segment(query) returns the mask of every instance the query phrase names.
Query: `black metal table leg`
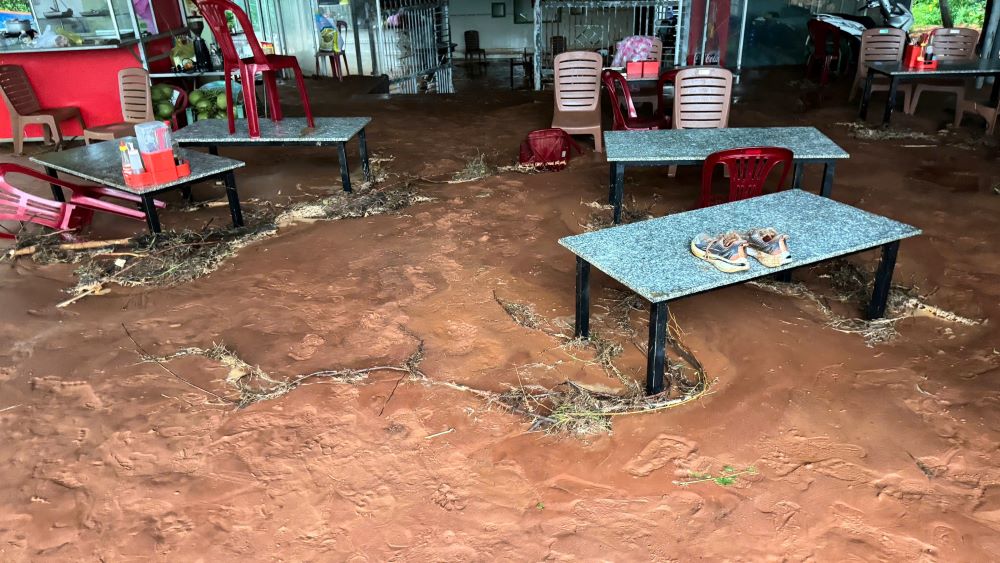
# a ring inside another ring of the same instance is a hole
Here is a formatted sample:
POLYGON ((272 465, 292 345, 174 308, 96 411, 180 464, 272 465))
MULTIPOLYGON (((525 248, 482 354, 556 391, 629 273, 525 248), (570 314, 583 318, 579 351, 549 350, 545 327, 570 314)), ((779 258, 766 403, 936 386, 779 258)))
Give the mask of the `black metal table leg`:
POLYGON ((609 185, 608 204, 614 204, 615 198, 615 184, 616 170, 615 163, 609 163, 609 185))
POLYGON ((651 303, 648 349, 646 390, 647 395, 653 395, 664 391, 666 387, 664 379, 666 356, 665 350, 668 313, 667 302, 651 303))
POLYGON ((782 283, 792 283, 792 270, 785 270, 775 274, 774 277, 775 281, 782 283))
MULTIPOLYGON (((55 184, 50 184, 50 186, 53 196, 56 201, 65 202, 65 198, 61 187, 55 184)), ((45 166, 44 168, 46 175, 56 178, 58 178, 57 170, 48 166, 45 166)))
POLYGON ((208 148, 210 154, 216 156, 218 156, 218 146, 216 145, 209 145, 208 148))
POLYGON ((624 163, 614 163, 612 166, 612 182, 610 203, 614 206, 613 217, 613 222, 616 226, 621 223, 621 219, 623 203, 623 190, 625 167, 624 163))
POLYGON ((898 79, 892 75, 890 78, 890 83, 887 100, 883 115, 882 126, 888 126, 890 122, 892 114, 896 101, 898 86, 898 79))
POLYGON ((362 167, 365 180, 369 182, 372 181, 369 157, 365 130, 363 127, 358 133, 360 157, 362 161, 362 167))
POLYGON ((346 143, 342 142, 337 144, 340 170, 343 186, 343 191, 348 192, 352 192, 348 162, 346 150, 346 143))
POLYGON ((189 204, 194 204, 192 189, 190 184, 185 184, 180 187, 182 196, 189 204))
POLYGON ((862 120, 866 120, 868 111, 869 104, 872 92, 872 88, 875 74, 873 70, 869 69, 866 77, 864 89, 860 104, 859 113, 859 118, 862 120))
POLYGON ((577 257, 576 268, 576 297, 575 320, 575 337, 589 338, 590 296, 590 263, 580 257, 577 257))
POLYGON ((792 187, 795 189, 801 189, 801 181, 803 176, 804 170, 803 164, 799 162, 795 162, 793 166, 793 182, 792 187))
POLYGON ((141 207, 146 216, 147 225, 151 233, 157 234, 161 232, 161 229, 155 204, 155 201, 152 194, 145 194, 141 196, 141 207))
POLYGON ((822 184, 820 192, 820 195, 824 197, 831 197, 835 167, 835 163, 831 161, 824 163, 824 170, 822 184))
POLYGON ((899 246, 899 241, 893 241, 882 246, 882 254, 880 263, 876 272, 874 287, 871 299, 867 311, 867 319, 871 320, 883 317, 885 312, 895 264, 899 246))
POLYGON ((224 175, 224 181, 232 219, 234 227, 242 227, 244 224, 241 208, 238 195, 234 173, 230 171, 224 175))
POLYGON ((993 75, 993 84, 991 92, 990 101, 990 107, 997 107, 1000 102, 1000 75, 993 75))

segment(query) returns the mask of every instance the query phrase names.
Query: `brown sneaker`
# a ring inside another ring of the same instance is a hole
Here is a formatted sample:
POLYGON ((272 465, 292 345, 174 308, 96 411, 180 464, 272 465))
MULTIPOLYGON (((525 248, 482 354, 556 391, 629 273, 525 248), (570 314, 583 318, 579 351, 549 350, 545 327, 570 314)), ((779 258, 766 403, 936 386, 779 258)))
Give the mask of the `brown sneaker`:
POLYGON ((773 228, 755 228, 746 233, 746 238, 748 242, 747 254, 753 257, 766 267, 775 268, 791 262, 791 256, 787 243, 788 235, 780 234, 773 228))
POLYGON ((691 242, 690 249, 693 255, 708 262, 721 271, 728 273, 733 273, 748 270, 750 266, 746 253, 747 241, 739 234, 735 232, 730 232, 720 236, 712 237, 703 233, 696 236, 691 242))

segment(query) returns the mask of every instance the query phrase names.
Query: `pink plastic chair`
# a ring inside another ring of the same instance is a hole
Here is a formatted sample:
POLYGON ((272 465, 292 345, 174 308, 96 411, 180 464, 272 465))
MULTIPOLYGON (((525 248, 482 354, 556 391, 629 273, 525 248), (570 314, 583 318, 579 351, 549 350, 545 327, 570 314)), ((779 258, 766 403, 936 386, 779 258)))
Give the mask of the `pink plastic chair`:
MULTIPOLYGON (((107 197, 138 204, 142 201, 139 196, 97 186, 84 186, 68 182, 19 165, 6 163, 0 165, 0 190, 19 193, 24 193, 9 183, 8 174, 19 174, 40 180, 52 185, 54 190, 60 187, 70 190, 71 194, 69 202, 75 210, 73 214, 72 228, 79 228, 89 224, 95 210, 141 221, 147 220, 145 213, 136 208, 126 207, 104 201, 100 198, 107 197)), ((156 208, 164 208, 166 204, 158 200, 153 200, 156 208)), ((62 203, 48 200, 42 200, 53 206, 62 203)))
MULTIPOLYGON (((59 231, 68 231, 76 229, 75 221, 80 221, 75 215, 76 207, 72 204, 53 201, 28 194, 10 186, 4 182, 0 182, 0 221, 11 221, 35 223, 59 231)), ((16 235, 0 228, 0 239, 15 239, 16 235)))
POLYGON ((224 79, 226 84, 227 112, 230 134, 235 133, 235 119, 230 78, 234 70, 239 70, 243 84, 244 104, 250 136, 260 137, 259 122, 254 85, 257 72, 263 75, 265 92, 270 106, 272 121, 280 121, 282 116, 275 72, 285 69, 293 70, 304 107, 308 126, 315 127, 303 75, 295 56, 265 54, 255 35, 251 21, 241 8, 229 0, 196 0, 197 5, 213 33, 223 53, 224 79), (226 12, 231 12, 242 29, 253 53, 252 57, 241 59, 230 34, 226 17, 226 12))
POLYGON ((778 184, 778 190, 782 190, 793 161, 793 153, 789 149, 774 147, 758 147, 754 148, 740 148, 716 152, 707 157, 703 166, 701 194, 697 206, 706 207, 722 203, 741 200, 761 195, 766 181, 773 169, 779 164, 783 164, 783 169, 778 184), (724 165, 729 173, 730 186, 728 196, 712 194, 712 180, 715 167, 720 163, 724 165))

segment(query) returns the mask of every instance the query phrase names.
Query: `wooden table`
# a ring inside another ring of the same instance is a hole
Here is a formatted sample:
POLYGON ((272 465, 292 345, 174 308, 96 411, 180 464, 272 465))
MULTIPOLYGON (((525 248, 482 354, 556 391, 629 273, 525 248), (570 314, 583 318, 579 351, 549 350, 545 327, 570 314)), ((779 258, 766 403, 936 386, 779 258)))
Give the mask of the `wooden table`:
POLYGON ((907 68, 900 62, 874 62, 869 64, 864 91, 859 107, 859 119, 866 120, 873 82, 876 75, 882 75, 889 78, 890 84, 887 100, 883 113, 882 126, 888 126, 896 100, 899 83, 904 80, 915 81, 936 78, 963 78, 979 76, 994 76, 994 81, 989 104, 995 107, 1000 99, 1000 60, 953 61, 941 60, 934 69, 907 68))
POLYGON ((814 127, 768 127, 763 128, 679 129, 644 131, 608 131, 604 133, 605 153, 610 166, 610 180, 609 201, 614 207, 614 224, 620 224, 624 185, 625 167, 645 167, 701 164, 710 154, 723 150, 746 147, 770 146, 787 148, 793 152, 795 165, 793 187, 800 188, 803 164, 821 163, 825 166, 820 195, 829 196, 832 191, 835 161, 849 158, 849 154, 814 127))
MULTIPOLYGON (((589 338, 590 292, 590 267, 594 266, 651 303, 647 366, 646 393, 655 394, 665 390, 664 373, 666 365, 665 347, 669 302, 687 296, 740 283, 787 270, 875 248, 881 247, 881 260, 877 270, 873 293, 866 312, 869 319, 883 317, 900 240, 922 233, 919 229, 801 190, 786 191, 563 238, 558 242, 577 256, 575 332, 577 337, 589 338), (789 235, 792 262, 779 268, 766 268, 752 258, 750 270, 725 274, 689 252, 690 241, 700 232, 721 233, 732 230, 745 231, 756 226, 769 226, 789 235)), ((728 321, 739 322, 738 316, 728 321)))
MULTIPOLYGON (((161 231, 153 195, 173 189, 188 190, 191 183, 220 177, 224 182, 234 227, 244 226, 233 170, 245 166, 244 162, 228 158, 182 149, 174 151, 177 156, 190 162, 191 174, 171 182, 141 187, 133 187, 126 184, 123 176, 119 146, 120 141, 137 143, 134 136, 55 152, 46 153, 31 157, 31 161, 43 166, 47 175, 57 177, 57 171, 88 180, 109 188, 140 196, 142 206, 150 232, 157 233, 161 231)), ((66 201, 61 188, 52 184, 53 197, 59 201, 66 201)))

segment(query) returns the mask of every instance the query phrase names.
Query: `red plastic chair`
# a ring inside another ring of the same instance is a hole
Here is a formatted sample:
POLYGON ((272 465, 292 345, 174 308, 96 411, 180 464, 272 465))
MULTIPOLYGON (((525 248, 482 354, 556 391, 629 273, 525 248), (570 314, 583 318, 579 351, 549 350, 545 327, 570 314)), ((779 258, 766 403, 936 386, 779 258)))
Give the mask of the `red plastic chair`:
POLYGON ((674 83, 677 74, 683 69, 673 69, 662 72, 659 77, 657 84, 657 108, 654 114, 654 118, 664 121, 671 127, 672 105, 668 108, 663 93, 667 83, 674 83))
POLYGON ((783 169, 777 186, 777 190, 782 190, 793 161, 793 153, 789 149, 774 147, 756 147, 754 148, 740 148, 716 152, 708 156, 703 165, 701 194, 698 201, 698 207, 706 207, 722 203, 741 200, 761 195, 766 181, 773 169, 779 164, 783 164, 783 169), (712 194, 712 180, 715 167, 720 163, 724 165, 729 174, 730 186, 728 196, 712 194))
MULTIPOLYGON (((77 226, 74 222, 79 220, 75 215, 76 209, 74 205, 61 202, 52 201, 25 193, 0 181, 0 221, 32 222, 59 231, 67 231, 74 230, 77 226)), ((0 239, 16 239, 16 234, 0 229, 0 239)))
POLYGON ((829 23, 818 20, 810 20, 807 25, 810 38, 813 46, 813 50, 806 64, 806 72, 807 78, 811 75, 816 64, 822 64, 819 84, 823 88, 828 84, 830 71, 840 62, 840 30, 829 23))
MULTIPOLYGON (((95 210, 142 221, 146 221, 145 213, 136 208, 126 207, 104 201, 100 198, 107 197, 138 204, 142 201, 139 196, 97 186, 84 186, 68 182, 16 164, 0 164, 0 190, 19 193, 23 193, 8 182, 8 174, 19 174, 43 181, 53 186, 65 188, 71 191, 69 202, 75 210, 73 214, 72 228, 80 228, 89 224, 95 210)), ((153 200, 156 208, 164 208, 166 204, 158 200, 153 200)), ((41 200, 53 205, 62 203, 48 200, 41 200)))
POLYGON ((170 120, 172 129, 176 131, 180 128, 178 117, 184 115, 189 103, 187 94, 184 89, 178 86, 170 84, 165 85, 179 94, 178 98, 174 104, 174 110, 171 115, 170 120))
POLYGON ((631 95, 626 78, 620 73, 614 70, 608 69, 602 72, 602 79, 611 103, 614 121, 612 130, 645 130, 668 129, 670 125, 670 119, 655 116, 650 118, 642 118, 638 117, 631 95), (623 101, 628 114, 624 114, 622 110, 623 101), (619 90, 622 96, 619 100, 619 90))
POLYGON ((223 53, 224 79, 226 84, 227 112, 230 134, 235 133, 235 119, 230 78, 234 70, 239 70, 243 85, 244 104, 250 137, 260 137, 259 124, 254 84, 257 73, 262 73, 265 91, 271 110, 272 121, 280 121, 282 117, 275 73, 286 68, 293 71, 304 107, 308 125, 315 127, 303 75, 295 56, 265 54, 255 35, 251 21, 241 8, 229 0, 196 0, 197 5, 213 33, 223 53), (241 59, 230 34, 226 17, 226 12, 231 12, 242 29, 253 53, 252 57, 241 59))

